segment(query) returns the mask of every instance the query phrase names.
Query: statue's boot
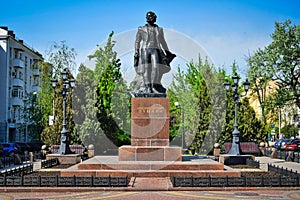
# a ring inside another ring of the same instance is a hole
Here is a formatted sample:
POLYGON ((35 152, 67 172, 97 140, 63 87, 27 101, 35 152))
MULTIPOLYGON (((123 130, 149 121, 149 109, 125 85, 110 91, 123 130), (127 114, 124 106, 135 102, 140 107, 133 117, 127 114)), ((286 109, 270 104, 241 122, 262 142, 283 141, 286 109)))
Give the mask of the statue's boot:
POLYGON ((152 87, 151 84, 146 84, 145 87, 145 93, 153 93, 152 87))

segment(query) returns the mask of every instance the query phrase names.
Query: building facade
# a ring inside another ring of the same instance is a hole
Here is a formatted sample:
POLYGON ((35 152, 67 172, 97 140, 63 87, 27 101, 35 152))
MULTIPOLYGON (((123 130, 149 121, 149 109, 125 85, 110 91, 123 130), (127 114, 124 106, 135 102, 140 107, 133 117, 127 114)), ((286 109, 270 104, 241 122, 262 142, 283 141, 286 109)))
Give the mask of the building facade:
POLYGON ((16 37, 13 31, 10 30, 6 27, 0 26, 0 141, 7 142, 14 142, 18 141, 22 142, 26 142, 30 141, 27 128, 30 123, 30 118, 28 112, 28 108, 29 100, 32 100, 32 96, 36 95, 39 89, 40 82, 39 69, 40 64, 43 60, 42 55, 38 52, 31 48, 21 40, 16 37))
MULTIPOLYGON (((276 117, 268 115, 267 116, 267 122, 271 124, 273 124, 274 128, 277 126, 278 130, 277 134, 274 129, 271 131, 275 131, 270 133, 274 139, 281 139, 281 138, 286 136, 286 133, 282 132, 281 129, 286 126, 291 125, 299 126, 298 127, 298 134, 293 136, 300 138, 300 120, 299 118, 300 114, 300 110, 295 103, 291 102, 286 102, 284 105, 279 107, 277 106, 274 107, 271 113, 272 115, 276 115, 276 117), (272 123, 270 120, 271 118, 273 121, 272 123), (274 117, 276 120, 278 121, 274 121, 274 117)), ((258 99, 258 95, 254 93, 254 95, 252 92, 248 92, 249 102, 250 104, 253 108, 256 113, 257 117, 262 120, 262 109, 258 99)), ((260 94, 265 96, 266 97, 276 92, 279 88, 276 82, 277 81, 270 80, 272 81, 269 81, 264 92, 264 94, 260 94)))

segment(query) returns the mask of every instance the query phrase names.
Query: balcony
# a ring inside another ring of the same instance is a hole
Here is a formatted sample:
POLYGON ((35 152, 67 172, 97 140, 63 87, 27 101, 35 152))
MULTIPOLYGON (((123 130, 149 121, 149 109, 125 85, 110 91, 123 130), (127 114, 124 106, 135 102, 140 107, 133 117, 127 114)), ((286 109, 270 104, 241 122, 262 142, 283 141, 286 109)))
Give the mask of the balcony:
POLYGON ((14 78, 12 81, 12 86, 21 87, 25 88, 24 87, 24 83, 21 79, 17 78, 14 78))
POLYGON ((12 100, 12 106, 18 106, 23 107, 24 103, 23 104, 23 100, 18 97, 13 97, 12 100))
POLYGON ((33 86, 32 87, 32 92, 38 92, 40 89, 40 87, 36 85, 35 85, 33 86))
POLYGON ((39 76, 39 69, 33 69, 32 71, 32 75, 35 76, 39 76))
POLYGON ((21 60, 17 58, 13 59, 13 65, 14 67, 23 68, 25 67, 25 65, 24 61, 21 60))

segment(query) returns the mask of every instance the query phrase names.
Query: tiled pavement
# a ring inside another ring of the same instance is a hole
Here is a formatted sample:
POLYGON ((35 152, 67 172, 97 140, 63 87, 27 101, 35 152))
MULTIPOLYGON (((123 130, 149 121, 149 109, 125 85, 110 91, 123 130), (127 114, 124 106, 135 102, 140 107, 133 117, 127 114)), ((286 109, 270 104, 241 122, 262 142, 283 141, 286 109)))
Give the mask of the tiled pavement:
POLYGON ((267 164, 271 164, 281 168, 283 167, 285 169, 291 170, 295 172, 296 170, 299 174, 300 172, 300 163, 294 162, 290 162, 280 159, 275 159, 268 157, 256 157, 255 159, 260 162, 261 167, 263 170, 267 170, 267 164))
POLYGON ((32 199, 46 199, 50 200, 55 199, 62 199, 60 200, 73 199, 81 200, 85 199, 94 200, 101 199, 122 200, 126 199, 135 200, 186 200, 211 199, 216 200, 245 199, 249 199, 253 200, 258 199, 282 200, 295 199, 300 199, 300 191, 294 189, 290 190, 274 189, 265 189, 261 190, 245 190, 213 191, 101 191, 79 192, 53 192, 53 191, 45 193, 46 192, 16 193, 0 193, 0 199, 21 199, 25 200, 32 199))

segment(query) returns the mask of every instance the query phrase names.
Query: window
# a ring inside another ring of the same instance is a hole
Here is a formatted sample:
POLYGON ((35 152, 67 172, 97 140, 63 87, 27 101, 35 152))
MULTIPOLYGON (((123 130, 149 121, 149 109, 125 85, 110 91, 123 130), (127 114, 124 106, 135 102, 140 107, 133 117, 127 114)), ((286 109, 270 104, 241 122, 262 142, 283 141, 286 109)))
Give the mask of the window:
POLYGON ((28 59, 27 61, 27 56, 25 56, 25 70, 27 69, 28 63, 27 65, 28 59))
POLYGON ((19 73, 19 74, 18 78, 22 80, 23 80, 23 74, 20 70, 19 73))
POLYGON ((14 70, 12 73, 12 77, 17 78, 17 74, 14 70))
POLYGON ((18 58, 18 53, 17 49, 14 49, 14 58, 18 58))
POLYGON ((12 93, 12 97, 16 97, 23 98, 24 95, 22 90, 18 88, 13 88, 12 93))
POLYGON ((19 90, 17 89, 13 89, 12 92, 12 96, 14 97, 18 97, 18 94, 19 90))
POLYGON ((38 86, 39 84, 39 77, 35 77, 37 76, 33 77, 33 86, 38 86))

